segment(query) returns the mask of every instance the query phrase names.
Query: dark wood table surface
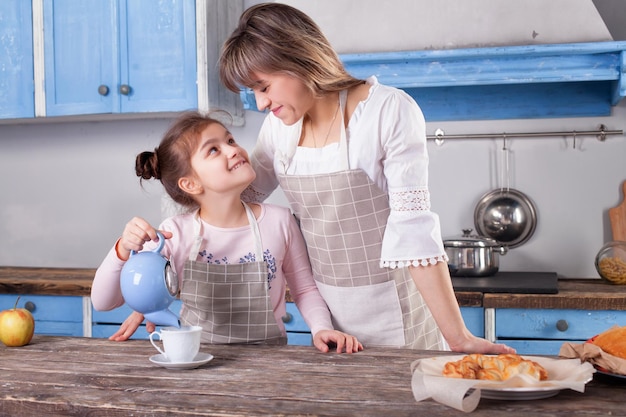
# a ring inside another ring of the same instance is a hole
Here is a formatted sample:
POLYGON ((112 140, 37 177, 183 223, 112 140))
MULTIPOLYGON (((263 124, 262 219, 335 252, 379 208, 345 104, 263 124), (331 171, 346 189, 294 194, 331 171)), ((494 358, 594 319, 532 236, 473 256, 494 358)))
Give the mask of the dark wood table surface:
MULTIPOLYGON (((201 351, 214 355, 214 359, 201 367, 191 370, 172 370, 163 368, 149 361, 149 357, 157 353, 147 340, 115 342, 102 339, 42 336, 35 336, 30 345, 17 348, 0 347, 0 416, 266 416, 306 415, 311 416, 459 416, 464 413, 430 400, 416 402, 412 396, 410 364, 415 359, 450 353, 389 348, 371 348, 357 354, 321 353, 311 347, 294 346, 272 347, 264 346, 202 345, 201 351)), ((626 415, 624 404, 625 386, 620 379, 608 383, 594 380, 587 385, 585 393, 564 390, 552 398, 528 401, 500 401, 483 399, 471 415, 496 417, 500 416, 545 415, 560 417, 611 415, 626 415)))

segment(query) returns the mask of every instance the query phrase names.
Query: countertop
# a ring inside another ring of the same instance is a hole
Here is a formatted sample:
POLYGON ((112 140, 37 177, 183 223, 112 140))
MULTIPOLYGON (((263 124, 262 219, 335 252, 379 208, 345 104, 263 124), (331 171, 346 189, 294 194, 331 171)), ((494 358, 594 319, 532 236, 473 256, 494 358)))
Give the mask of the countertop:
MULTIPOLYGON (((611 284, 599 279, 559 279, 558 284, 558 294, 519 294, 468 292, 456 292, 456 297, 461 307, 509 308, 575 309, 592 310, 626 310, 626 285, 619 285, 611 284)), ((32 294, 89 296, 95 269, 14 267, 0 267, 0 294, 32 294)), ((291 301, 291 297, 287 293, 287 301, 291 301)))
MULTIPOLYGON (((114 342, 103 339, 42 336, 36 335, 29 345, 16 348, 0 347, 0 415, 21 416, 153 416, 265 416, 461 416, 466 414, 431 400, 416 402, 412 395, 410 366, 413 360, 451 353, 392 348, 370 348, 355 354, 321 353, 311 346, 202 345, 201 352, 213 354, 213 360, 194 370, 169 370, 153 363, 148 359, 158 352, 145 340, 114 342)), ((566 389, 551 398, 521 401, 482 399, 472 416, 507 417, 514 415, 549 415, 555 417, 567 417, 609 415, 624 415, 623 397, 625 385, 616 379, 611 383, 598 379, 587 383, 584 394, 566 389)))

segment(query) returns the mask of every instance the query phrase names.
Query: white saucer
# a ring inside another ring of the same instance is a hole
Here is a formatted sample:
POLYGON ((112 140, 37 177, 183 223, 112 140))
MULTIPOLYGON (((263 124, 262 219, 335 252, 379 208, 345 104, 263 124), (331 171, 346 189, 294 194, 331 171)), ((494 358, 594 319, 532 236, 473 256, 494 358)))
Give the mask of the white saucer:
POLYGON ((149 358, 150 361, 156 364, 169 369, 193 369, 198 367, 207 363, 213 359, 213 355, 206 353, 199 352, 196 356, 192 361, 188 362, 171 362, 162 354, 158 354, 154 355, 149 358))

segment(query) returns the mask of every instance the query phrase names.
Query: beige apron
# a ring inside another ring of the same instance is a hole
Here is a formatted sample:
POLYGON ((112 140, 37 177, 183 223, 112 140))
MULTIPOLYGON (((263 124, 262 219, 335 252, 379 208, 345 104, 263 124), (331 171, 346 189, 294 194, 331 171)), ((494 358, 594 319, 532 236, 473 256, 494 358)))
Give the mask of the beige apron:
POLYGON ((261 238, 255 217, 248 205, 244 204, 253 235, 254 233, 256 262, 217 265, 196 261, 202 241, 202 224, 196 213, 194 224, 195 242, 185 263, 182 287, 180 297, 183 302, 181 313, 181 322, 185 325, 198 325, 203 327, 202 342, 218 344, 242 343, 286 344, 287 341, 276 321, 268 291, 268 269, 263 257, 261 238))
MULTIPOLYGON (((316 283, 332 314, 333 323, 336 329, 355 335, 365 345, 388 345, 420 349, 444 349, 443 338, 431 314, 410 275, 408 268, 388 269, 379 266, 383 236, 390 211, 388 197, 361 169, 349 169, 346 133, 342 128, 339 146, 344 169, 335 173, 315 175, 285 175, 293 154, 281 157, 286 162, 285 172, 278 174, 279 182, 299 221, 307 246, 316 283)), ((345 90, 340 96, 342 123, 346 96, 345 90)))

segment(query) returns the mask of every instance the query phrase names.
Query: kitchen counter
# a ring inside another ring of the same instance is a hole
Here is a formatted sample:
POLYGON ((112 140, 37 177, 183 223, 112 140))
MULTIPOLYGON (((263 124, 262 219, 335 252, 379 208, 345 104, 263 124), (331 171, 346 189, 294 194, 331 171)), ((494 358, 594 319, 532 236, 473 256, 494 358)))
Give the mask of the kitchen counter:
MULTIPOLYGON (((0 347, 0 415, 90 416, 165 416, 174 415, 197 416, 299 415, 320 416, 461 416, 466 414, 431 400, 416 402, 412 396, 410 365, 412 360, 451 353, 390 348, 371 348, 356 354, 319 353, 314 347, 290 346, 202 345, 201 351, 215 356, 212 361, 194 370, 169 370, 152 363, 148 358, 158 352, 145 340, 114 342, 102 339, 42 336, 36 335, 30 344, 19 348, 0 347)), ((587 384, 584 394, 566 389, 553 398, 526 401, 482 400, 472 416, 546 415, 568 417, 599 415, 623 415, 624 386, 595 380, 587 384)))
MULTIPOLYGON (((626 310, 626 285, 614 285, 599 279, 563 279, 558 281, 558 294, 519 294, 468 292, 456 292, 456 297, 460 306, 464 307, 574 309, 593 310, 626 310)), ((54 268, 12 267, 0 267, 0 293, 7 294, 32 294, 89 296, 95 269, 54 268)), ((286 301, 292 301, 288 293, 286 301)))

